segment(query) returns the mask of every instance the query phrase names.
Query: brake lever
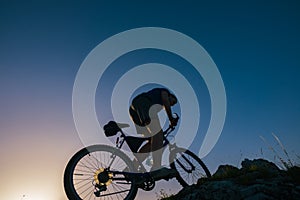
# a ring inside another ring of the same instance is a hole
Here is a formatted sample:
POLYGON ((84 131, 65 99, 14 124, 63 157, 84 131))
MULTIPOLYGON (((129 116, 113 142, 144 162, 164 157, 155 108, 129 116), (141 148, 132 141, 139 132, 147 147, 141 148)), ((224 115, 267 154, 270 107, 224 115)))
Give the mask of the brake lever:
MULTIPOLYGON (((176 126, 178 122, 180 117, 179 116, 177 113, 173 113, 173 115, 175 115, 174 119, 176 119, 176 126)), ((175 127, 172 128, 175 129, 175 127)))
MULTIPOLYGON (((168 128, 165 132, 165 133, 169 133, 173 131, 174 131, 174 130, 176 126, 171 126, 170 124, 168 128)), ((176 121, 178 122, 180 117, 179 116, 177 113, 173 113, 173 115, 175 115, 174 119, 178 120, 176 121)))
POLYGON ((179 116, 177 113, 173 113, 174 116, 175 114, 175 119, 179 120, 180 117, 179 116))

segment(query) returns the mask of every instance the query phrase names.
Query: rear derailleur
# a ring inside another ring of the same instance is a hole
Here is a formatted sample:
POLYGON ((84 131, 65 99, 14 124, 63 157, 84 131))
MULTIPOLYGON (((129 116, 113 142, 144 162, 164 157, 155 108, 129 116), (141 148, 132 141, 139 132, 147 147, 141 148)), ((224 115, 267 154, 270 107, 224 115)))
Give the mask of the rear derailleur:
POLYGON ((106 185, 102 185, 96 184, 95 187, 95 192, 94 193, 96 197, 100 197, 100 193, 107 190, 107 186, 106 185))

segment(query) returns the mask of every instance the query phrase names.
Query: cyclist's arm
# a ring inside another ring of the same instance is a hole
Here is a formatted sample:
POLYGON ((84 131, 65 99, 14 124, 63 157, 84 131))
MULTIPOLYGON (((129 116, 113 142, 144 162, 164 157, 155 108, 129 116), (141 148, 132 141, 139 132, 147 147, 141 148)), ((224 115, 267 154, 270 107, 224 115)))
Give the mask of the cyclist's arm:
POLYGON ((173 120, 171 107, 169 99, 169 93, 166 91, 162 91, 161 94, 163 105, 167 114, 168 117, 171 122, 173 120))

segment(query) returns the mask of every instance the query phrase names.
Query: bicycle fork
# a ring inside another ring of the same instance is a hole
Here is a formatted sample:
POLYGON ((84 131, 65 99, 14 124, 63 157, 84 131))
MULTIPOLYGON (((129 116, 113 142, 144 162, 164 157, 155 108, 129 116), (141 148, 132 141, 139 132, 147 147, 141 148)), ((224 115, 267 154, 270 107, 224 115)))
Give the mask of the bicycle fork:
MULTIPOLYGON (((181 168, 182 167, 186 172, 191 173, 192 173, 192 170, 193 172, 196 168, 190 160, 182 153, 178 154, 181 156, 175 159, 177 160, 177 161, 181 168), (184 165, 180 160, 180 158, 184 159, 188 165, 186 164, 184 165)), ((177 148, 177 147, 176 143, 172 144, 169 144, 169 151, 171 152, 177 148)))

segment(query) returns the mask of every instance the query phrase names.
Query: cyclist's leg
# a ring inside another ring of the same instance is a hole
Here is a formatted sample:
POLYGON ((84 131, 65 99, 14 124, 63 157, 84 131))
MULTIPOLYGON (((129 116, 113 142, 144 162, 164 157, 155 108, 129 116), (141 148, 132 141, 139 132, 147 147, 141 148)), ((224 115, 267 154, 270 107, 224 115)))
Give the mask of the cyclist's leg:
POLYGON ((163 133, 158 116, 154 116, 156 117, 151 117, 151 124, 148 126, 153 136, 152 136, 150 144, 153 157, 153 165, 151 170, 153 170, 160 169, 161 167, 162 156, 163 150, 163 133))
MULTIPOLYGON (((133 121, 136 129, 136 133, 149 136, 150 134, 147 128, 142 125, 142 122, 138 114, 137 109, 133 106, 135 105, 131 105, 129 109, 129 113, 132 121, 133 121)), ((151 146, 148 141, 144 146, 141 147, 139 152, 138 153, 134 153, 135 159, 133 160, 133 164, 136 170, 137 168, 138 170, 140 163, 141 163, 147 158, 151 149, 151 146)))
POLYGON ((149 154, 151 151, 151 144, 152 143, 148 142, 146 144, 142 146, 138 152, 139 153, 135 153, 135 157, 140 161, 138 162, 143 162, 149 155, 149 154))

